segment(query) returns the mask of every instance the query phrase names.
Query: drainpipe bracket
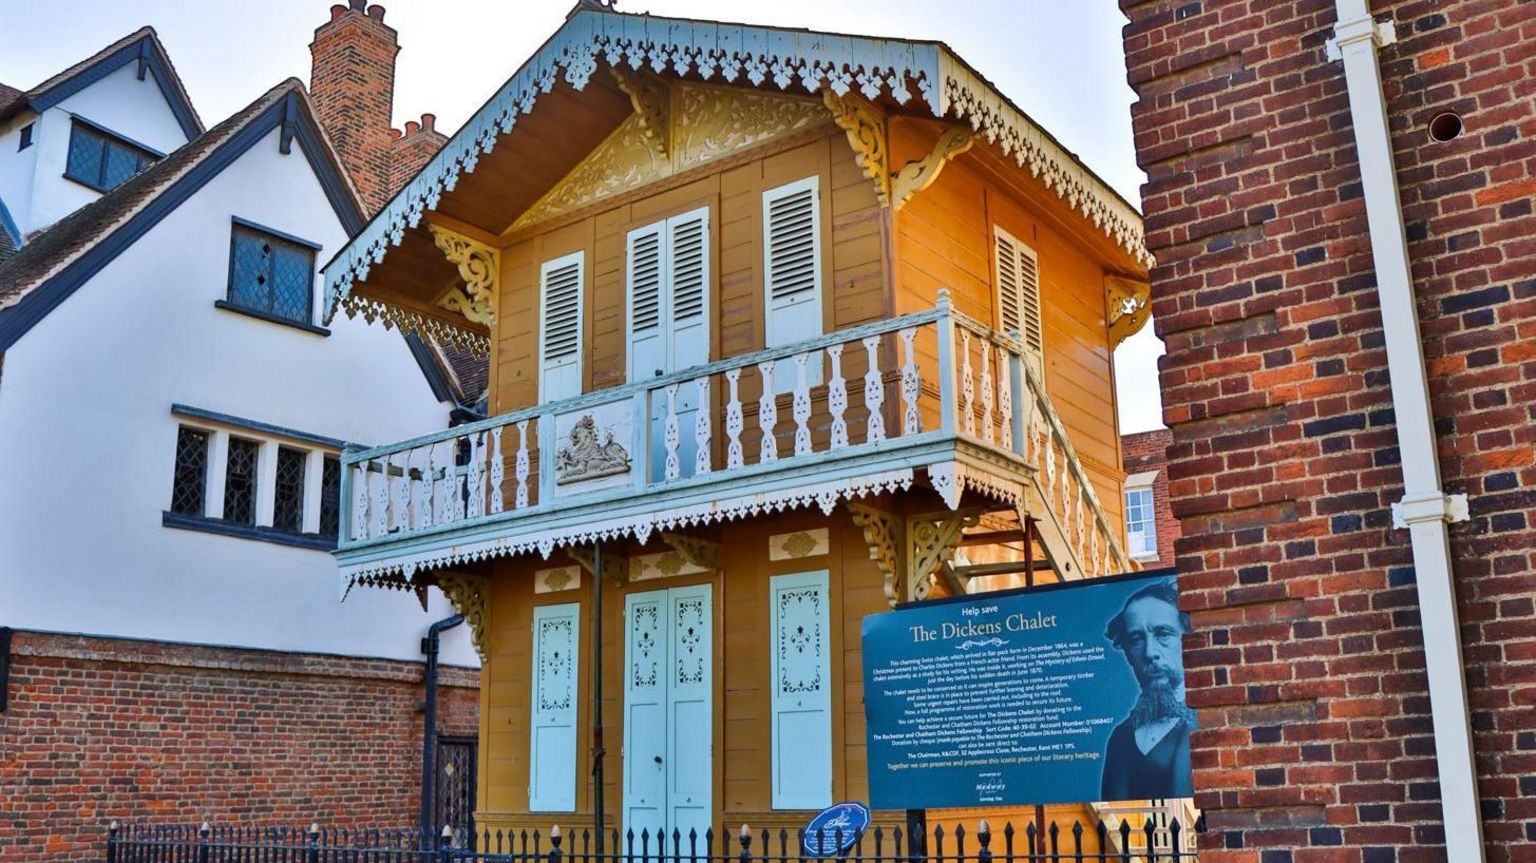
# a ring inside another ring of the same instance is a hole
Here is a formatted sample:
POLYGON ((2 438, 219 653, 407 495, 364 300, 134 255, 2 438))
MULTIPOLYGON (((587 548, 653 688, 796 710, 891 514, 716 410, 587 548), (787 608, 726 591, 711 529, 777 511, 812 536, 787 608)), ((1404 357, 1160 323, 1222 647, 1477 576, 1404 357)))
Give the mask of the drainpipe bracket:
POLYGON ((1394 22, 1390 17, 1376 21, 1367 17, 1354 20, 1341 22, 1334 28, 1334 36, 1325 41, 1325 52, 1329 61, 1342 60, 1344 48, 1354 43, 1368 40, 1373 42, 1377 48, 1396 43, 1397 37, 1394 22))
POLYGON ((1406 528, 1418 523, 1438 521, 1450 524, 1469 520, 1468 499, 1466 494, 1451 494, 1436 493, 1431 495, 1405 496, 1400 502, 1392 504, 1393 527, 1406 528))

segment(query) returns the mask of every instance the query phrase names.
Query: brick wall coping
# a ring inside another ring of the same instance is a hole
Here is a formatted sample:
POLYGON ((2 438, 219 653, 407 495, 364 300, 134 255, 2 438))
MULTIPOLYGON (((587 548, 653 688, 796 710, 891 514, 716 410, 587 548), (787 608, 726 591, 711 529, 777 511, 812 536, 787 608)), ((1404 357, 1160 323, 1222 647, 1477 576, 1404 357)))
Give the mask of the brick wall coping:
MULTIPOLYGON (((387 659, 213 645, 112 636, 16 629, 12 647, 12 654, 45 658, 233 671, 253 673, 413 682, 421 681, 424 663, 387 659)), ((476 689, 480 684, 480 670, 461 666, 441 665, 439 686, 476 689)))

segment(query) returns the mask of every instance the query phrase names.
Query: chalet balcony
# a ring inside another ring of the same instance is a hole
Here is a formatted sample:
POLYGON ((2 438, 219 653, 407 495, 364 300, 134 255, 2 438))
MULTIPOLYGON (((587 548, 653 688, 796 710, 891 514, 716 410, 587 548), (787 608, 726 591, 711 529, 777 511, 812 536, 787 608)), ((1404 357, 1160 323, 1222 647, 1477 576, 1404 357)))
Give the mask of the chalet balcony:
POLYGON ((1024 345, 954 310, 943 291, 934 308, 462 425, 423 437, 343 454, 341 539, 337 552, 345 590, 355 584, 404 585, 417 574, 495 557, 539 553, 629 537, 643 543, 654 534, 815 505, 829 514, 838 503, 926 484, 953 510, 970 494, 1029 517, 1059 577, 1077 578, 1132 569, 1024 345))

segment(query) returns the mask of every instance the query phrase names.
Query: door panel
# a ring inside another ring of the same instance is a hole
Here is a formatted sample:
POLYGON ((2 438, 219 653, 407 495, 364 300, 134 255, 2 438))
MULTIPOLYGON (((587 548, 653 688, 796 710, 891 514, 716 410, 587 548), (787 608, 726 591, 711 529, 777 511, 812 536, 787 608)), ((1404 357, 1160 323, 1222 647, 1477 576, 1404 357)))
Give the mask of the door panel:
POLYGON ((685 849, 690 829, 702 837, 711 822, 713 770, 712 586, 699 585, 637 594, 626 597, 626 677, 623 830, 679 832, 685 849))
POLYGON ((667 747, 665 694, 666 688, 665 591, 630 595, 626 599, 626 643, 623 771, 624 775, 623 819, 626 829, 633 827, 637 835, 642 827, 654 830, 663 823, 666 792, 664 762, 667 747))

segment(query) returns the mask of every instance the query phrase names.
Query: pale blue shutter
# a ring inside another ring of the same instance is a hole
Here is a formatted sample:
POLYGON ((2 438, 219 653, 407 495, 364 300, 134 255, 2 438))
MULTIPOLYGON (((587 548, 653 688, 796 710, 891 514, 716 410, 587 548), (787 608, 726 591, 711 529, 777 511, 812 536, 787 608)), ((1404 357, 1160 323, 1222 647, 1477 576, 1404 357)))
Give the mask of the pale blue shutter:
MULTIPOLYGON (((766 347, 784 346, 823 334, 823 264, 821 250, 819 179, 813 176, 765 192, 763 200, 764 214, 764 286, 766 306, 766 347)), ((792 391, 795 381, 794 363, 780 362, 775 373, 775 391, 782 393, 792 391)), ((811 382, 820 380, 820 354, 818 350, 809 368, 811 382)))
POLYGON ((576 809, 577 754, 576 736, 577 691, 579 648, 579 603, 535 607, 533 616, 532 689, 532 713, 530 725, 529 792, 529 810, 541 812, 570 812, 576 809))
POLYGON ((627 279, 628 375, 629 381, 643 381, 667 372, 667 345, 665 341, 667 309, 663 299, 665 223, 659 222, 630 232, 627 241, 627 279))
POLYGON ((770 579, 772 627, 771 699, 772 805, 774 809, 822 809, 832 804, 832 777, 831 656, 828 571, 806 573, 776 576, 770 579))
POLYGON ((584 254, 578 252, 544 263, 541 269, 540 289, 539 398, 541 403, 579 396, 582 391, 582 319, 584 284, 584 254))

